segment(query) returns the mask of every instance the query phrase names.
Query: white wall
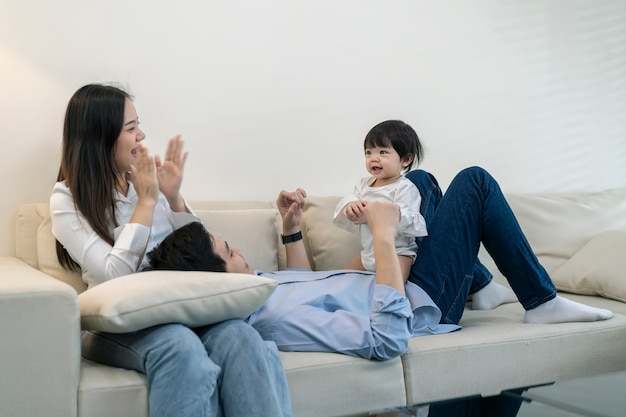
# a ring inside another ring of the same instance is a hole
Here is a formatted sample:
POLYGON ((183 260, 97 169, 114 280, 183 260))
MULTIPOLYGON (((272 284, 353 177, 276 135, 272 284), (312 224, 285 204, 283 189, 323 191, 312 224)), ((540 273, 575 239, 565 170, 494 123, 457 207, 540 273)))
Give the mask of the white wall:
POLYGON ((436 173, 445 187, 459 168, 476 164, 486 167, 499 179, 505 192, 595 190, 626 185, 626 0, 473 0, 443 1, 409 0, 225 1, 107 0, 0 0, 0 135, 4 149, 0 154, 0 165, 5 182, 0 212, 0 254, 13 254, 13 212, 20 203, 46 201, 58 169, 63 112, 73 91, 88 82, 120 82, 132 92, 152 151, 163 152, 168 137, 181 132, 190 154, 183 192, 188 199, 273 199, 281 188, 305 187, 312 195, 349 193, 355 180, 364 175, 361 146, 365 134, 374 124, 389 118, 402 118, 416 129, 427 148, 427 162, 422 166, 436 173))

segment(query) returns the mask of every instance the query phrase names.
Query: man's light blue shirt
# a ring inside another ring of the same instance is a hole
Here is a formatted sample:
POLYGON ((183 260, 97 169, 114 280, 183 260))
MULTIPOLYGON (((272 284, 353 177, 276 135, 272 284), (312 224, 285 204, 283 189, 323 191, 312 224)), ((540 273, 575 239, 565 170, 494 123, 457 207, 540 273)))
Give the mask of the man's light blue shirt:
POLYGON ((410 282, 406 284, 406 297, 389 286, 376 284, 374 272, 344 270, 315 272, 303 269, 289 269, 285 271, 269 272, 254 271, 256 275, 274 279, 280 284, 264 305, 246 320, 258 330, 264 339, 274 341, 282 351, 303 351, 336 352, 369 359, 388 360, 407 351, 409 339, 414 336, 444 333, 457 330, 460 326, 439 324, 441 312, 429 296, 418 286, 410 282))

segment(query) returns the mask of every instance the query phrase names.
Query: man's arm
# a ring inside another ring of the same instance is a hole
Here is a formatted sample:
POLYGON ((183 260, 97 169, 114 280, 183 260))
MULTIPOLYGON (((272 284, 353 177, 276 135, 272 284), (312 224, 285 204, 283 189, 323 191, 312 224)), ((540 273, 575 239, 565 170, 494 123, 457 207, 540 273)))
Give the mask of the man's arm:
POLYGON ((367 205, 365 209, 365 215, 373 237, 373 243, 376 268, 376 283, 389 286, 405 295, 404 282, 400 265, 395 249, 395 240, 398 230, 400 215, 400 210, 397 205, 386 203, 375 202, 367 205))
MULTIPOLYGON (((287 260, 287 268, 298 268, 311 269, 311 267, 304 244, 302 240, 297 241, 285 244, 287 260)), ((284 235, 288 235, 291 233, 285 232, 284 235)), ((292 233, 296 233, 299 229, 292 233)))
MULTIPOLYGON (((300 225, 302 218, 302 211, 305 201, 306 193, 303 189, 299 188, 293 192, 281 191, 276 201, 277 207, 282 218, 283 224, 283 236, 288 236, 301 232, 300 225)), ((285 244, 288 268, 298 268, 311 269, 311 267, 303 241, 300 239, 285 244)))

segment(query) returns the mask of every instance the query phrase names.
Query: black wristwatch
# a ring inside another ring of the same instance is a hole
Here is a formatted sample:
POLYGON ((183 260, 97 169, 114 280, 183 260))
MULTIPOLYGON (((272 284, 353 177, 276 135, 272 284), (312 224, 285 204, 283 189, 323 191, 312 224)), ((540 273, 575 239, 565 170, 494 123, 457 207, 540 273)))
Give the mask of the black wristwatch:
POLYGON ((293 234, 287 235, 282 235, 281 233, 282 243, 285 244, 295 242, 302 239, 302 233, 303 232, 299 231, 298 232, 293 234))

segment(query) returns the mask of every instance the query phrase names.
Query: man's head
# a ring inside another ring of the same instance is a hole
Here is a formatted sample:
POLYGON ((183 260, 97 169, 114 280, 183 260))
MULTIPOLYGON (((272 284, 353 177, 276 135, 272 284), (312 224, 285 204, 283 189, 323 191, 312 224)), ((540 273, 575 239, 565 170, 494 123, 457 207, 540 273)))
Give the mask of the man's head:
POLYGON ((160 244, 147 254, 150 265, 148 269, 157 270, 209 271, 216 272, 226 272, 253 273, 252 269, 249 267, 238 248, 229 246, 227 242, 216 236, 212 236, 200 222, 192 222, 170 233, 160 244))

